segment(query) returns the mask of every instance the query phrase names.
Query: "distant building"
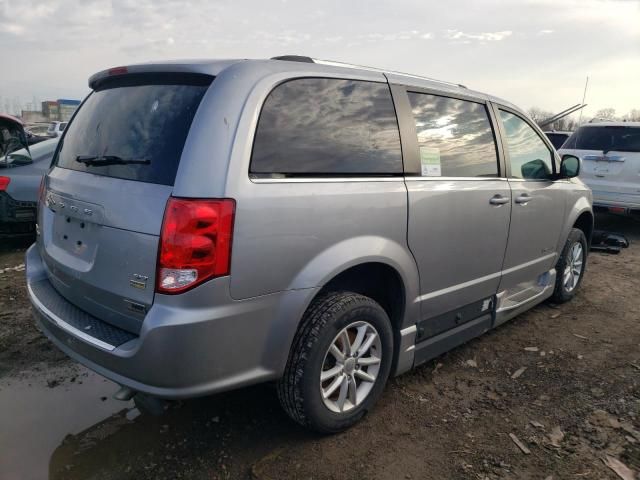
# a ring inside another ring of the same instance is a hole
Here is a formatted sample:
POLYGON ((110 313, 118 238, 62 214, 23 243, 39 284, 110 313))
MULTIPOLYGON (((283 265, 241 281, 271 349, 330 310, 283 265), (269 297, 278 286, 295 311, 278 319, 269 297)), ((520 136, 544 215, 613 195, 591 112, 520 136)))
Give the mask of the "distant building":
POLYGON ((21 110, 21 118, 23 123, 27 124, 32 123, 42 122, 46 122, 49 120, 45 116, 42 111, 32 110, 21 110))
POLYGON ((55 121, 59 120, 59 109, 58 102, 54 101, 43 101, 41 104, 42 108, 42 112, 45 118, 49 121, 55 121))
POLYGON ((81 102, 79 100, 60 99, 59 98, 57 102, 59 107, 59 120, 65 122, 69 121, 71 117, 75 111, 79 106, 81 102))
POLYGON ((80 100, 59 99, 56 101, 45 101, 41 103, 42 107, 42 113, 47 121, 69 121, 71 117, 80 104, 80 100))

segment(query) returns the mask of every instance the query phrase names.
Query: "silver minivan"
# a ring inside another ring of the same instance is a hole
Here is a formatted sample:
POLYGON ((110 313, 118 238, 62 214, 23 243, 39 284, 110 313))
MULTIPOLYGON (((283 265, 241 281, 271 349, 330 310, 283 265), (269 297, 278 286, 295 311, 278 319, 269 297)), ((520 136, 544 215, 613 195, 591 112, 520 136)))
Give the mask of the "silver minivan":
POLYGON ((577 178, 580 163, 573 155, 560 159, 546 137, 521 110, 502 100, 457 85, 408 75, 293 56, 270 59, 161 63, 112 68, 93 75, 88 82, 92 90, 66 128, 41 189, 37 242, 27 252, 27 285, 37 320, 44 333, 69 356, 123 386, 117 397, 177 399, 206 395, 261 382, 275 381, 283 408, 298 423, 321 432, 336 432, 351 426, 373 407, 390 375, 397 375, 495 327, 548 298, 564 303, 576 293, 585 271, 593 220, 590 191, 577 178))

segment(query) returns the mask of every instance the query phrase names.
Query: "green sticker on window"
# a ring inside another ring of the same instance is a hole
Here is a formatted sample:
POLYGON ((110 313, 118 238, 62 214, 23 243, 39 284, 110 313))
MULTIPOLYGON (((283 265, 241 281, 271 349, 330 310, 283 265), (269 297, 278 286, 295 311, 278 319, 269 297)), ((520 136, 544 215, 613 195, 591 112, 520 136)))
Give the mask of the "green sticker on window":
POLYGON ((421 176, 441 176, 441 169, 440 150, 436 148, 424 146, 420 146, 421 176))

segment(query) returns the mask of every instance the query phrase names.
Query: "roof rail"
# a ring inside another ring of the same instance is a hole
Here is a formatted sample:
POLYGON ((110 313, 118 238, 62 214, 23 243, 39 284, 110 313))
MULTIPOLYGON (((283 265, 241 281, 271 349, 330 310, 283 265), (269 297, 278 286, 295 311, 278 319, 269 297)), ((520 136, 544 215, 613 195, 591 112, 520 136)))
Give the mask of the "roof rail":
POLYGON ((401 75, 414 78, 426 80, 439 83, 451 85, 467 89, 465 85, 453 82, 450 82, 432 78, 401 72, 383 69, 379 68, 347 63, 328 60, 313 59, 314 63, 326 65, 329 65, 347 68, 355 68, 362 69, 384 73, 388 73, 401 75))
POLYGON ((277 56, 270 58, 273 60, 279 60, 311 63, 348 68, 360 69, 385 73, 391 73, 444 84, 456 86, 461 88, 468 89, 465 85, 422 76, 372 67, 336 61, 316 59, 308 56, 292 55, 284 55, 282 56, 277 56))
POLYGON ((290 61, 308 63, 315 63, 314 59, 310 57, 306 56, 294 55, 281 55, 283 56, 279 56, 271 57, 271 60, 275 60, 290 61))

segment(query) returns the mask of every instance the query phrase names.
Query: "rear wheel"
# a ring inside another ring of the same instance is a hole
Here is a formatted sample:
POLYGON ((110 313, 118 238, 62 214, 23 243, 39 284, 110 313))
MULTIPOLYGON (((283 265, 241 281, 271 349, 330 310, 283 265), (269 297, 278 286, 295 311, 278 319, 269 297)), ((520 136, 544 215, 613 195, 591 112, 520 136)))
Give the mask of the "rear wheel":
POLYGON ((349 428, 364 416, 373 406, 382 392, 390 371, 393 354, 393 335, 389 319, 382 307, 369 297, 349 292, 331 292, 315 300, 306 312, 294 341, 284 375, 278 385, 278 394, 283 407, 290 417, 302 425, 324 433, 333 433, 349 428))
POLYGON ((573 228, 569 235, 560 258, 556 266, 556 284, 552 300, 557 303, 563 303, 568 301, 575 296, 577 290, 582 281, 586 267, 588 246, 586 238, 583 232, 579 229, 573 228))

